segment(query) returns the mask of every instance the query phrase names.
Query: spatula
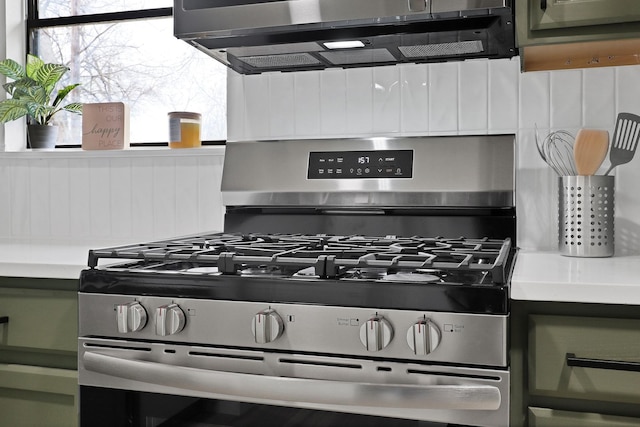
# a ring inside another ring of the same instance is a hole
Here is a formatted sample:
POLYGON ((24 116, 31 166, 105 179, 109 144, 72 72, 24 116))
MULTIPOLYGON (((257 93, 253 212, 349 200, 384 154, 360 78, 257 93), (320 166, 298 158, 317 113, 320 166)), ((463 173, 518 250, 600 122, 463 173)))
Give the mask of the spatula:
POLYGON ((588 129, 580 129, 577 134, 574 145, 574 157, 578 175, 594 175, 600 167, 606 156, 609 146, 609 135, 606 130, 588 129))
POLYGON ((618 165, 627 163, 633 159, 640 137, 640 117, 630 113, 619 113, 617 119, 611 149, 609 154, 610 166, 604 175, 608 175, 612 169, 618 165))

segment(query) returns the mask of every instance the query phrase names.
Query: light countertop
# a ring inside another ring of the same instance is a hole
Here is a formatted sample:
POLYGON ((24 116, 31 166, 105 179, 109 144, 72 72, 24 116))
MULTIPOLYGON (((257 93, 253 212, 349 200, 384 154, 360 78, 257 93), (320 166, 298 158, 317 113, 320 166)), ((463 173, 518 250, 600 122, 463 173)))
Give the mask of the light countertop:
POLYGON ((37 242, 13 242, 0 240, 0 277, 22 277, 43 278, 78 279, 81 271, 87 267, 89 249, 95 249, 105 247, 114 246, 113 243, 100 244, 80 243, 60 244, 37 242))
POLYGON ((605 258, 588 258, 568 257, 552 252, 531 252, 521 251, 518 255, 511 283, 511 298, 516 300, 617 304, 640 305, 640 255, 616 256, 605 258))

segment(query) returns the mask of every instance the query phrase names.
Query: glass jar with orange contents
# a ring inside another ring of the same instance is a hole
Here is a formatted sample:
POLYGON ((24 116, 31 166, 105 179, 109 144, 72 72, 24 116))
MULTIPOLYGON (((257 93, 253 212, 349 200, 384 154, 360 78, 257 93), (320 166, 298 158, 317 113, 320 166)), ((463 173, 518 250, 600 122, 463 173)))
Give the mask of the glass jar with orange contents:
POLYGON ((190 112, 168 112, 169 122, 169 148, 186 148, 201 147, 201 142, 200 132, 201 124, 201 114, 190 112))

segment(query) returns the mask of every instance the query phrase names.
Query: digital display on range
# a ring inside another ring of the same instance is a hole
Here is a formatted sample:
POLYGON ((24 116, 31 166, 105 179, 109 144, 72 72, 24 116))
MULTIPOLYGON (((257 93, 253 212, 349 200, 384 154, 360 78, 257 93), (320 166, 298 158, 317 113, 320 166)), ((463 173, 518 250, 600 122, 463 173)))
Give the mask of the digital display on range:
POLYGON ((353 151, 309 152, 308 179, 341 179, 364 178, 412 178, 413 160, 413 150, 378 150, 374 151, 353 151))

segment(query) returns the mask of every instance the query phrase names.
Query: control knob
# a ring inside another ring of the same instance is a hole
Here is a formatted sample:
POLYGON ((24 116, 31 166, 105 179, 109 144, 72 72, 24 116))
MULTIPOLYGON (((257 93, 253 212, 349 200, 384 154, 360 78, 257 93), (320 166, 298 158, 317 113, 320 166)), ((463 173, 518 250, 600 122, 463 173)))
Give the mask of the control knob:
POLYGON ((441 337, 440 331, 436 325, 430 320, 423 318, 412 325, 407 332, 407 343, 416 355, 426 355, 434 351, 440 343, 441 337))
POLYGON ((254 315, 251 327, 254 338, 256 343, 261 344, 272 342, 281 336, 284 330, 284 323, 282 319, 274 309, 266 309, 254 315))
POLYGON ((144 328, 147 322, 147 313, 143 306, 138 301, 134 301, 126 304, 120 304, 116 306, 117 318, 117 327, 119 333, 137 332, 144 328))
POLYGON ((368 351, 379 351, 389 345, 393 337, 393 329, 389 321, 388 321, 382 316, 376 314, 375 316, 367 320, 360 328, 360 339, 362 343, 368 351))
POLYGON ((157 308, 155 312, 156 331, 156 335, 163 336, 176 334, 184 329, 186 322, 186 318, 184 313, 180 307, 177 304, 173 303, 172 304, 164 305, 157 308))

